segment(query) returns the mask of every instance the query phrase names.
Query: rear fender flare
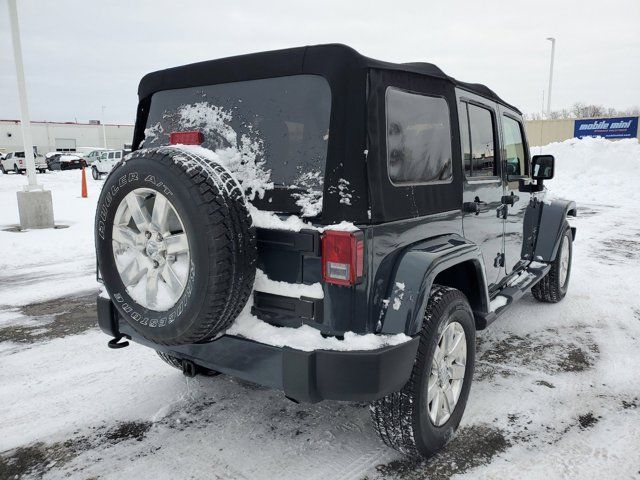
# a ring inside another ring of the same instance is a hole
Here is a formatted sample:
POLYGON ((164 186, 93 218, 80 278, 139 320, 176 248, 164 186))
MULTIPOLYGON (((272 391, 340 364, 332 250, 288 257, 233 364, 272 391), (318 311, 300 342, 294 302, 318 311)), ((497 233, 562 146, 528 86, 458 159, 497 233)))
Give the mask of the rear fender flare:
POLYGON ((424 314, 434 280, 439 273, 464 262, 472 262, 481 289, 479 310, 487 312, 489 308, 489 299, 482 255, 477 245, 466 240, 461 236, 454 234, 442 236, 419 243, 410 247, 401 254, 396 266, 381 313, 382 328, 380 332, 386 334, 404 333, 410 336, 416 335, 420 331, 424 314))
MULTIPOLYGON (((538 234, 533 259, 534 261, 549 262, 553 262, 556 257, 562 237, 568 225, 567 216, 571 216, 575 217, 577 213, 576 203, 573 201, 553 199, 555 200, 545 202, 542 206, 542 210, 538 228, 538 234)), ((575 238, 575 229, 572 229, 572 233, 575 238)))

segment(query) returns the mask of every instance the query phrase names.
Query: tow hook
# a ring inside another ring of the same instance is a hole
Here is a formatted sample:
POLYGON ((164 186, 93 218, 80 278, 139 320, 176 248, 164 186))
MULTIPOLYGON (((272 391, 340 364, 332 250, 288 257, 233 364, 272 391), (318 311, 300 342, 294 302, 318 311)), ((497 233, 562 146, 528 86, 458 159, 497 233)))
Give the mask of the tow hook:
POLYGON ((182 370, 184 375, 191 378, 196 376, 197 372, 197 370, 196 366, 193 362, 189 360, 183 359, 182 362, 182 370))
POLYGON ((126 335, 121 335, 112 339, 108 342, 108 347, 112 349, 118 349, 126 347, 130 344, 129 343, 128 341, 124 341, 120 343, 119 343, 121 339, 126 338, 126 339, 130 339, 130 337, 126 335))

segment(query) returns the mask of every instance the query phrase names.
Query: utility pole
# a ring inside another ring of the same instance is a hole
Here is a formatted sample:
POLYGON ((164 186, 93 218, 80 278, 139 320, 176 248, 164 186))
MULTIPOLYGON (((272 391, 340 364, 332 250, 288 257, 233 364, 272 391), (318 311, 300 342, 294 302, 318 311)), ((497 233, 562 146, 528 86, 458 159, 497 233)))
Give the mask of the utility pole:
POLYGON ((107 149, 106 133, 105 116, 105 112, 106 106, 102 105, 102 128, 103 138, 104 148, 107 149))
POLYGON ((547 40, 551 41, 551 57, 550 61, 549 82, 547 96, 547 116, 549 119, 551 112, 551 97, 553 76, 553 72, 555 51, 555 45, 556 39, 553 37, 548 37, 547 40))
POLYGON ((18 92, 21 114, 21 126, 28 182, 23 191, 18 191, 17 196, 20 221, 22 229, 37 228, 52 228, 54 224, 51 192, 45 190, 37 183, 34 154, 33 142, 31 131, 25 80, 16 0, 8 0, 9 17, 10 21, 15 67, 18 86, 18 92))

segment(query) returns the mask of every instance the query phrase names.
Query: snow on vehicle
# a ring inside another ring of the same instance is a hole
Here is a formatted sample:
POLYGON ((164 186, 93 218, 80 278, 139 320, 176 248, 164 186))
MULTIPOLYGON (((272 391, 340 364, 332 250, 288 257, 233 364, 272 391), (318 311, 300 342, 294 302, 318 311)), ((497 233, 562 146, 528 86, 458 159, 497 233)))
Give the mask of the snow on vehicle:
POLYGON ((149 74, 141 80, 133 152, 115 165, 101 192, 96 215, 96 244, 99 272, 107 291, 98 298, 99 326, 111 337, 111 348, 127 346, 127 338, 157 350, 164 361, 190 375, 216 371, 281 390, 293 401, 315 402, 328 399, 370 402, 374 425, 385 443, 409 455, 431 456, 452 438, 465 410, 474 368, 476 332, 504 314, 529 288, 540 301, 557 302, 567 293, 574 231, 566 220, 577 211, 573 201, 544 201, 543 181, 553 177, 554 159, 548 155, 530 157, 520 112, 485 86, 457 81, 428 63, 395 64, 369 59, 342 45, 322 45, 247 55, 184 66, 149 74))

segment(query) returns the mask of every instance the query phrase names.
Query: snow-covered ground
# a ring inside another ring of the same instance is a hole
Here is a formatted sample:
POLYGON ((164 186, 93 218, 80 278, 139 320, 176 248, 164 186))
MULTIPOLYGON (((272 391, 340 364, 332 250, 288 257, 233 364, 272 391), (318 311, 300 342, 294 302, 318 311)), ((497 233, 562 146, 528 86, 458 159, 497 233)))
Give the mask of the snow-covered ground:
MULTIPOLYGON (((96 329, 93 300, 98 287, 94 275, 92 214, 100 184, 89 178, 89 199, 80 199, 80 173, 74 170, 37 176, 53 192, 56 222, 70 227, 53 231, 0 233, 0 479, 22 474, 36 478, 363 478, 476 478, 591 479, 640 477, 640 298, 634 291, 640 283, 640 230, 636 211, 640 201, 640 145, 634 140, 613 142, 585 139, 549 145, 540 150, 556 155, 556 178, 546 184, 557 195, 576 199, 579 211, 570 288, 567 297, 557 305, 538 304, 529 294, 479 336, 477 369, 468 405, 459 433, 446 449, 428 463, 410 461, 382 445, 371 428, 367 405, 333 402, 297 406, 278 393, 223 376, 188 379, 159 360, 151 350, 135 345, 116 351, 106 348, 107 338, 96 329)), ((0 175, 0 229, 18 223, 15 190, 26 181, 24 177, 0 175)))

